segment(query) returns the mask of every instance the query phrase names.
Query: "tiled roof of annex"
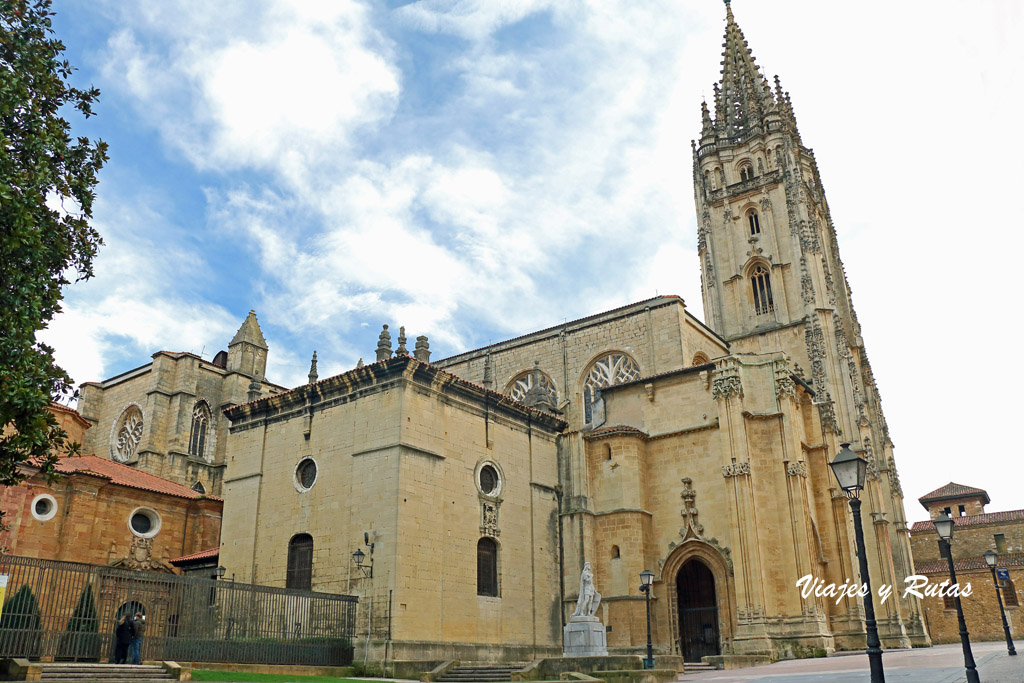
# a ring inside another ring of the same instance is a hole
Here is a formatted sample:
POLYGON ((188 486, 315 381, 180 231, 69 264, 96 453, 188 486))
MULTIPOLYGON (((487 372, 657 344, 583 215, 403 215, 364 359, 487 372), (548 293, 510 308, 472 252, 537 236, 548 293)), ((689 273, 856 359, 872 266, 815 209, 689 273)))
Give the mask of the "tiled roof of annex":
MULTIPOLYGON (((937 559, 915 562, 915 572, 922 574, 941 573, 948 574, 948 561, 944 559, 937 559)), ((954 558, 955 571, 988 570, 989 568, 983 556, 974 556, 976 557, 954 558)), ((999 554, 998 567, 1003 568, 1024 566, 1024 553, 999 554)))
POLYGON ((62 474, 84 473, 108 479, 111 483, 132 488, 188 499, 207 499, 221 501, 220 497, 207 494, 202 494, 186 486, 114 461, 92 455, 61 457, 56 464, 56 471, 62 474))
POLYGON ((211 559, 219 557, 219 547, 218 547, 194 553, 170 560, 170 564, 187 563, 200 560, 211 559))
MULTIPOLYGON (((965 527, 1024 520, 1024 509, 1016 510, 952 517, 955 527, 965 527)), ((932 520, 914 522, 911 528, 911 533, 934 532, 934 525, 932 520)))
POLYGON ((943 500, 979 496, 984 498, 987 504, 989 497, 985 490, 956 483, 951 482, 919 498, 919 502, 924 504, 943 500))

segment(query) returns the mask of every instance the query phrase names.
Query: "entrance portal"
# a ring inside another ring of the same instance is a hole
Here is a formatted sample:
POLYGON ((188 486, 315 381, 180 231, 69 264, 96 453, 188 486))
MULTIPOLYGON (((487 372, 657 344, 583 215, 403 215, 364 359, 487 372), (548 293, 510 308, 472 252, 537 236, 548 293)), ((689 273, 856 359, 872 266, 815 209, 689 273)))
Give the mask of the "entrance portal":
POLYGON ((720 645, 717 603, 714 578, 710 569, 702 562, 696 559, 690 559, 680 569, 676 578, 680 648, 685 662, 700 662, 702 657, 720 654, 720 645))

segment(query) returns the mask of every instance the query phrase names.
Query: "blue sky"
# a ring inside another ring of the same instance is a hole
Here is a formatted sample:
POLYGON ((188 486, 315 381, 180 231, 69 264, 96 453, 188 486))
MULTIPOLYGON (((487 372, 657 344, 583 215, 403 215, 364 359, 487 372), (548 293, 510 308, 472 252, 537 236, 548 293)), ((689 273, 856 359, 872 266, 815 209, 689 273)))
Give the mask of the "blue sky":
MULTIPOLYGON (((68 288, 65 310, 45 336, 76 381, 97 380, 144 363, 157 349, 188 350, 210 357, 225 346, 249 309, 255 309, 270 345, 268 379, 291 386, 303 382, 313 348, 318 351, 321 377, 343 371, 372 355, 381 324, 429 335, 435 358, 662 293, 679 294, 702 319, 689 142, 699 131, 699 104, 718 77, 725 8, 714 0, 512 0, 152 2, 58 0, 56 27, 82 82, 101 88, 99 115, 74 130, 109 142, 111 161, 102 173, 94 222, 106 240, 93 280, 68 288)), ((735 2, 733 8, 761 66, 791 92, 804 141, 815 149, 866 341, 895 441, 911 520, 924 515, 913 499, 951 480, 990 489, 996 510, 1024 506, 1024 499, 1006 473, 1022 474, 1008 427, 1016 420, 1012 398, 991 389, 1019 385, 1022 371, 1000 341, 1016 336, 1016 258, 1013 251, 1023 142, 1012 131, 1019 116, 1022 10, 1017 2, 735 2)))

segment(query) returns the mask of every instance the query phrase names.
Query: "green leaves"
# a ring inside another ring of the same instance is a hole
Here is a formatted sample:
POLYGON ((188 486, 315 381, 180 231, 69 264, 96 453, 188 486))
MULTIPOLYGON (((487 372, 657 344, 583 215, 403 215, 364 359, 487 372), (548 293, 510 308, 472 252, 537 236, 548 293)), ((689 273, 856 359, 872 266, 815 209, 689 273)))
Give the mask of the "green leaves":
POLYGON ((103 240, 90 224, 98 172, 107 159, 105 143, 71 135, 71 124, 59 115, 63 111, 90 117, 100 94, 96 88, 78 89, 67 82, 74 69, 63 57, 64 45, 52 35, 50 0, 0 0, 0 427, 0 485, 14 485, 25 476, 18 466, 30 459, 51 475, 57 453, 77 451, 48 409, 50 401, 76 397, 72 380, 54 361, 52 349, 36 340, 36 334, 58 313, 69 272, 77 273, 76 280, 88 279, 93 273, 92 262, 103 240))

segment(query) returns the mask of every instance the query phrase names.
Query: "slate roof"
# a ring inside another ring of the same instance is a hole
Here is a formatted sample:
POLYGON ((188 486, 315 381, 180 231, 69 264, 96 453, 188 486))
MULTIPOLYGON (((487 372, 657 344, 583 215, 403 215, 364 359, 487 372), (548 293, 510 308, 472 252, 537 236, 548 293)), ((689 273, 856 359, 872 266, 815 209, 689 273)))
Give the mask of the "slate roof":
MULTIPOLYGON (((955 528, 1024 520, 1024 509, 1019 510, 1005 511, 962 516, 953 518, 955 528)), ((911 533, 935 531, 933 521, 925 521, 915 522, 911 528, 911 533)))
POLYGON ((971 497, 982 497, 985 505, 990 502, 988 494, 985 490, 951 482, 919 498, 919 502, 923 505, 930 502, 935 502, 952 499, 971 497))
POLYGON ((113 484, 189 499, 200 499, 223 500, 219 497, 200 493, 186 486, 114 461, 92 455, 61 457, 56 464, 56 471, 62 474, 84 473, 107 479, 113 484))

